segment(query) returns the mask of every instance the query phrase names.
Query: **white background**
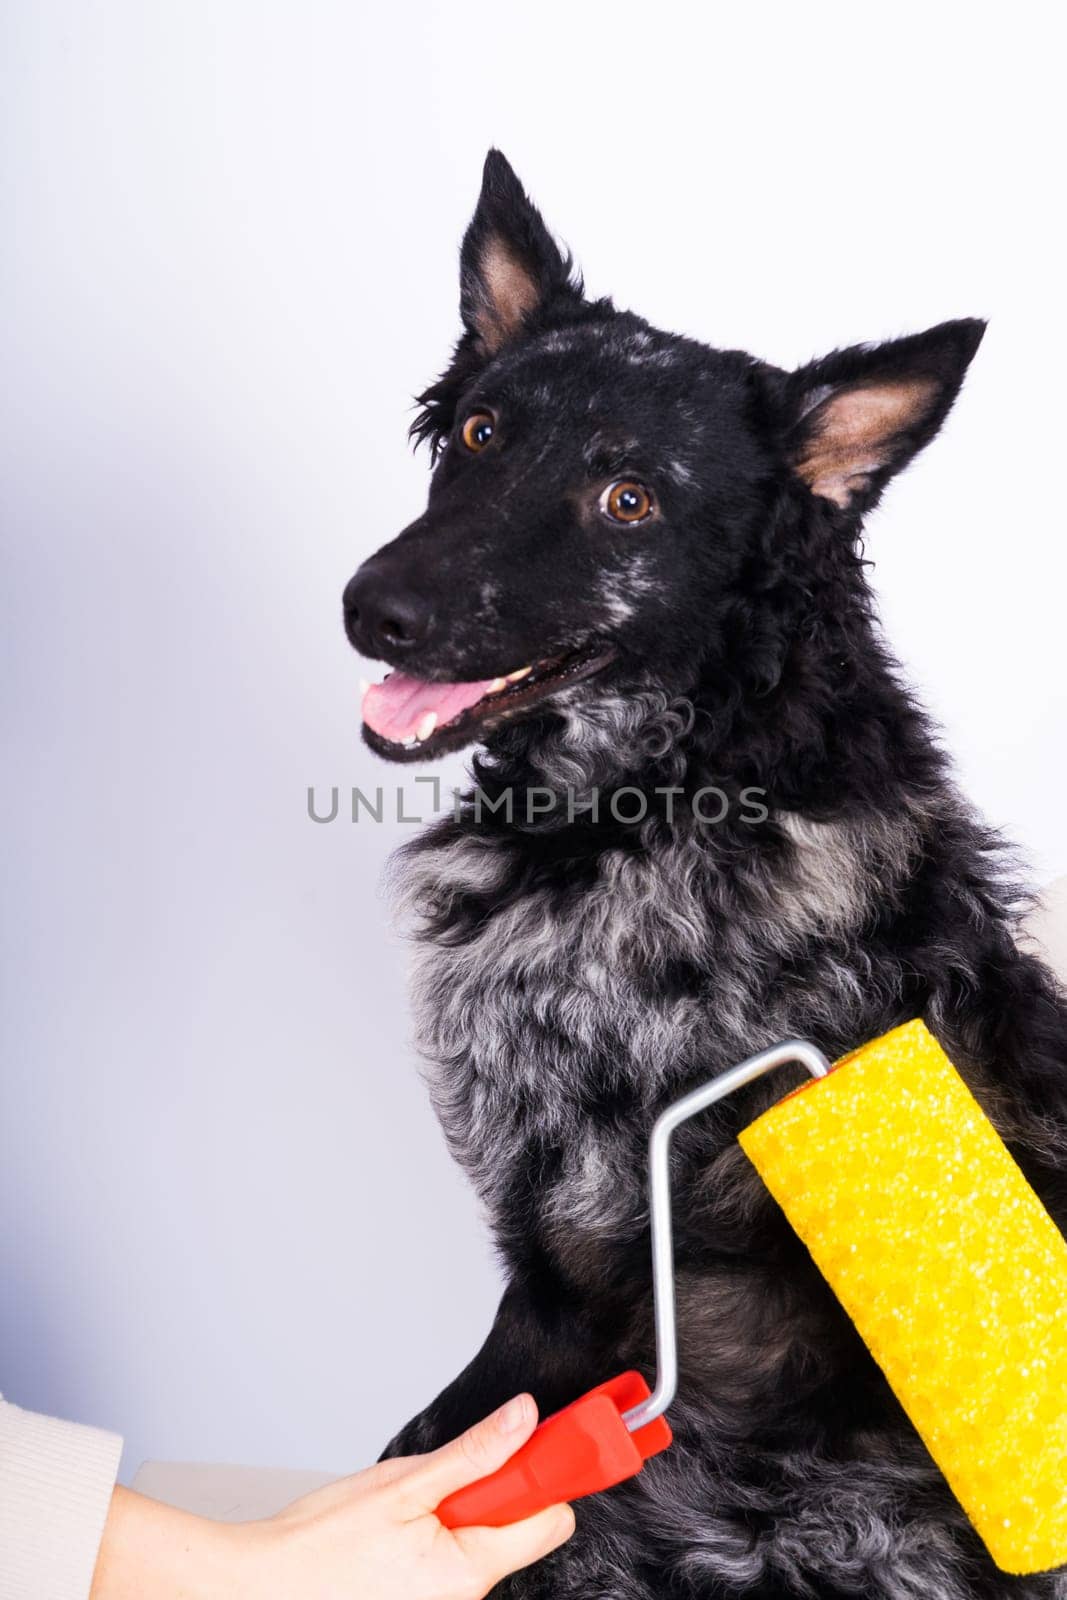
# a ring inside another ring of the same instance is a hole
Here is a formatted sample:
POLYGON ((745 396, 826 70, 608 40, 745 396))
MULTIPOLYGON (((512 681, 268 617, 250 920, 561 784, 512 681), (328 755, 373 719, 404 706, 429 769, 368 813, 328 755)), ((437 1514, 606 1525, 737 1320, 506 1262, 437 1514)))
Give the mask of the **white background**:
POLYGON ((834 346, 982 313, 993 323, 947 433, 890 493, 869 534, 888 631, 946 729, 971 794, 1030 851, 1039 880, 1064 872, 1062 394, 1064 362, 1057 66, 1039 7, 548 3, 508 6, 8 0, 2 25, 4 533, 4 1050, 0 1092, 0 1385, 11 1399, 124 1430, 127 1473, 146 1455, 347 1468, 364 1460, 473 1353, 495 1304, 494 1271, 475 1206, 444 1153, 408 1048, 401 945, 389 938, 378 878, 402 827, 309 823, 305 788, 396 781, 357 743, 357 664, 341 636, 339 592, 356 564, 418 512, 427 468, 405 445, 410 395, 440 368, 456 330, 455 258, 488 144, 500 144, 585 268, 590 286, 670 327, 790 364, 834 346))

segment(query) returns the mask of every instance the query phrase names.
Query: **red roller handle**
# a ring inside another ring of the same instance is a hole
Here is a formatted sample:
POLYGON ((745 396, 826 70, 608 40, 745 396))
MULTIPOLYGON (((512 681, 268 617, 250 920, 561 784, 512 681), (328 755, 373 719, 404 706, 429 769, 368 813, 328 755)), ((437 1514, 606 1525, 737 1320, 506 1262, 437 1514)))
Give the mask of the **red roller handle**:
POLYGON ((621 1414, 649 1397, 650 1388, 638 1372, 627 1372, 597 1387, 541 1422, 524 1446, 496 1472, 453 1493, 436 1509, 438 1518, 445 1527, 500 1526, 521 1520, 551 1506, 598 1492, 639 1473, 647 1459, 669 1446, 673 1438, 667 1420, 661 1416, 630 1434, 621 1414))

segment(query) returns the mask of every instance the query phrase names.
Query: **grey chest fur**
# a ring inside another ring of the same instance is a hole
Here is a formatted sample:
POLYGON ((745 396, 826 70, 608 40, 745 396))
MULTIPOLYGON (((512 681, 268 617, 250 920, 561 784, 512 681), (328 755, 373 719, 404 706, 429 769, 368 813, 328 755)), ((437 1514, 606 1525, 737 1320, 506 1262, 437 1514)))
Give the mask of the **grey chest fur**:
POLYGON ((705 1066, 709 1072, 789 1033, 814 1030, 820 1012, 864 1005, 871 982, 859 949, 850 950, 849 935, 861 922, 887 853, 841 829, 793 820, 785 822, 786 845, 763 863, 756 852, 743 869, 720 862, 706 838, 689 835, 647 852, 605 851, 591 880, 508 894, 521 844, 469 832, 408 860, 402 888, 414 915, 472 893, 490 908, 459 943, 425 929, 417 945, 414 980, 416 1035, 438 1114, 450 1145, 489 1206, 533 1144, 564 1152, 551 1204, 604 1227, 611 1216, 641 1208, 641 1164, 617 1134, 607 1137, 584 1107, 617 1091, 639 1109, 633 1134, 639 1146, 655 1106, 705 1066), (802 949, 820 976, 802 992, 776 991, 771 977, 782 959, 802 949), (672 977, 680 969, 694 976, 680 988, 672 977))

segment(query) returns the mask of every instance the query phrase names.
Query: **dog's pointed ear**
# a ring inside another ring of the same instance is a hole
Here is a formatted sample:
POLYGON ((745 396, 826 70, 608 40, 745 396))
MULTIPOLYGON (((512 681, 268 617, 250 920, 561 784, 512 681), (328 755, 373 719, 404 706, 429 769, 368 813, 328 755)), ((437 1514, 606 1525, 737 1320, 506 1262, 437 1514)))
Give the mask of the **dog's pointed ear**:
POLYGON ((838 351, 787 376, 781 389, 778 404, 786 453, 792 468, 812 492, 857 515, 875 503, 886 482, 937 434, 959 391, 966 371, 987 326, 977 318, 945 322, 925 332, 889 342, 838 351))
POLYGON ((479 201, 461 247, 461 313, 465 328, 485 353, 491 356, 520 331, 529 316, 560 294, 580 296, 580 284, 572 283, 570 260, 561 253, 504 155, 492 148, 486 158, 479 201))

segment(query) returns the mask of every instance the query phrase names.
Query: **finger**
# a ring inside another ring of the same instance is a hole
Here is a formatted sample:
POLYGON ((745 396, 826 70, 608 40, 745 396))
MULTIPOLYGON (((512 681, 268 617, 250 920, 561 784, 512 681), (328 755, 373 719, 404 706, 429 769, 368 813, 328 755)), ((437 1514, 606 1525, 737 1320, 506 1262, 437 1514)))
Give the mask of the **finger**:
POLYGON ((494 1472, 521 1447, 533 1432, 537 1422, 537 1407, 531 1395, 518 1396, 441 1449, 410 1461, 410 1470, 397 1485, 414 1511, 421 1513, 434 1510, 450 1493, 494 1472))
POLYGON ((477 1573, 480 1581, 490 1588, 508 1575, 541 1559, 567 1541, 575 1530, 575 1516, 571 1506, 564 1504, 551 1507, 525 1520, 499 1528, 473 1527, 455 1530, 453 1535, 477 1573))

